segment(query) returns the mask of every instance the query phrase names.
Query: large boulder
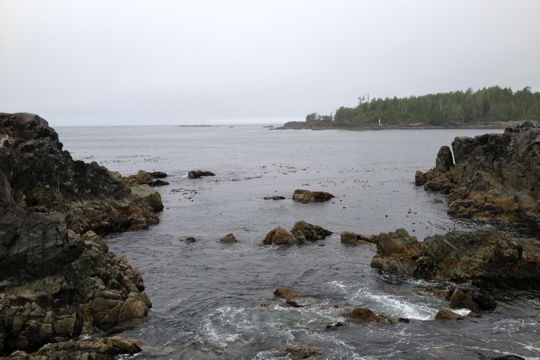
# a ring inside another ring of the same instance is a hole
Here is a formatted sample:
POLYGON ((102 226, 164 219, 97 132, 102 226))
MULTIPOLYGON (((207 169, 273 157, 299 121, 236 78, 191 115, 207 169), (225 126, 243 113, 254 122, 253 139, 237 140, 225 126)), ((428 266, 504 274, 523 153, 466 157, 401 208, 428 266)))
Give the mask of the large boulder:
POLYGON ((310 224, 304 221, 297 221, 291 230, 292 235, 296 238, 298 242, 302 243, 306 241, 310 241, 311 242, 315 241, 322 240, 331 235, 332 235, 332 232, 321 227, 316 225, 310 224))
POLYGON ((274 244, 275 245, 284 245, 303 244, 306 242, 313 242, 322 240, 331 235, 332 232, 316 225, 310 224, 304 221, 297 221, 294 225, 290 232, 284 228, 279 226, 273 229, 268 233, 263 241, 263 244, 268 245, 274 244))
POLYGON ((262 243, 269 245, 273 244, 278 245, 289 245, 297 243, 297 242, 293 235, 289 231, 282 227, 278 226, 270 231, 266 236, 262 243))
POLYGON ((392 273, 408 275, 412 275, 415 268, 415 260, 419 253, 421 245, 415 237, 409 235, 405 229, 400 228, 393 232, 378 234, 377 253, 373 258, 371 264, 372 267, 392 273))
POLYGON ((540 229, 540 127, 528 121, 519 126, 508 128, 501 134, 486 134, 472 138, 466 137, 456 137, 452 143, 452 152, 448 146, 442 146, 437 156, 435 168, 424 173, 418 171, 415 175, 415 184, 424 186, 424 190, 448 193, 449 215, 480 220, 494 220, 504 223, 523 223, 531 225, 533 228, 540 229))
POLYGON ((333 198, 335 196, 327 192, 319 191, 313 191, 301 189, 296 189, 293 194, 292 199, 297 202, 306 203, 325 202, 333 198))
POLYGON ((453 231, 443 235, 435 235, 427 238, 422 242, 418 242, 415 238, 410 236, 403 229, 395 232, 379 235, 376 254, 372 260, 371 266, 386 272, 411 276, 429 280, 450 281, 461 283, 473 281, 475 285, 483 287, 530 288, 540 288, 540 243, 535 239, 515 238, 498 231, 479 230, 471 232, 453 231))

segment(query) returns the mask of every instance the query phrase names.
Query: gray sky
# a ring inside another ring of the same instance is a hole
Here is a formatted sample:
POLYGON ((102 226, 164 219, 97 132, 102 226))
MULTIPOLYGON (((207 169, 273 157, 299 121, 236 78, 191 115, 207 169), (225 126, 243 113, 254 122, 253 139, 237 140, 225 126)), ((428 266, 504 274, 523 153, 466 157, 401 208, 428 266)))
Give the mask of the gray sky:
POLYGON ((329 113, 341 105, 354 106, 359 96, 369 93, 371 97, 404 96, 496 85, 520 89, 527 85, 540 91, 540 0, 375 0, 371 1, 349 0, 247 0, 107 1, 0 0, 0 112, 26 111, 40 114, 53 125, 225 123, 279 122, 303 119, 308 112, 329 113))

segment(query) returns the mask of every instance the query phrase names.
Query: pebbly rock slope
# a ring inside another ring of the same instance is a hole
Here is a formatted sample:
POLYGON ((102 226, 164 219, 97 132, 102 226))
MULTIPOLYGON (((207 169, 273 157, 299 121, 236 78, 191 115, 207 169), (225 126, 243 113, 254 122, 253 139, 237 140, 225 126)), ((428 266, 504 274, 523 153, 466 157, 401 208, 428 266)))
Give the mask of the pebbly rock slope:
POLYGON ((425 173, 417 171, 415 178, 416 184, 429 191, 437 191, 448 194, 449 214, 472 219, 489 219, 501 221, 505 223, 526 223, 540 230, 540 127, 528 122, 518 126, 506 129, 503 134, 486 134, 472 138, 466 137, 456 137, 452 144, 452 152, 449 147, 443 146, 437 156, 435 168, 425 173))
POLYGON ((94 163, 89 164, 73 160, 68 152, 63 150, 55 131, 41 117, 30 114, 0 114, 0 355, 7 355, 16 350, 31 352, 50 342, 63 342, 82 334, 97 335, 104 333, 127 321, 144 318, 151 304, 145 293, 142 279, 139 273, 127 263, 126 259, 110 253, 104 241, 96 234, 125 229, 140 229, 158 221, 155 212, 163 209, 159 195, 147 185, 131 185, 121 177, 94 163))

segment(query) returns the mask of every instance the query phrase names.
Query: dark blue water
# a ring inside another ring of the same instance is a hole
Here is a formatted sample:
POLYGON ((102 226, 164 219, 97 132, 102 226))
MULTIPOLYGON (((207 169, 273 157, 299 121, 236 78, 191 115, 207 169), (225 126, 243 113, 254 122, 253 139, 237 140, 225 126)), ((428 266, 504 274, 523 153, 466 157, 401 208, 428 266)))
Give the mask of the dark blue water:
POLYGON ((124 255, 141 271, 154 306, 147 321, 126 331, 121 335, 140 338, 145 344, 145 351, 137 359, 286 359, 280 350, 288 344, 304 344, 327 349, 323 358, 338 359, 477 359, 511 353, 530 358, 540 358, 539 300, 528 296, 501 302, 495 312, 478 319, 441 323, 433 320, 436 312, 446 304, 425 289, 431 284, 413 281, 397 283, 384 278, 368 266, 376 248, 372 245, 351 248, 341 245, 338 234, 343 231, 371 234, 403 227, 420 238, 458 228, 470 229, 477 225, 454 220, 447 215, 445 196, 425 192, 413 184, 415 170, 432 168, 439 146, 449 144, 455 136, 482 134, 485 130, 348 131, 271 131, 259 126, 189 128, 171 127, 96 127, 59 128, 60 139, 75 158, 96 162, 127 175, 140 169, 166 171, 171 185, 159 188, 165 205, 160 224, 148 230, 111 236, 108 240, 112 252, 124 255), (262 246, 261 242, 268 231, 278 225, 289 228, 300 219, 324 227, 337 233, 319 245, 284 248, 262 246), (368 306, 374 311, 412 319, 409 324, 379 325, 348 324, 333 331, 325 331, 326 325, 345 320, 341 314, 352 306, 368 306), (323 204, 298 204, 289 199, 296 188, 328 191, 336 195, 334 201, 323 204), (284 286, 293 288, 304 296, 305 308, 290 308, 273 299, 274 288, 284 286), (185 176, 192 168, 215 171, 217 177, 191 180, 185 176), (218 240, 231 231, 240 241, 234 245, 222 245, 218 240), (263 196, 286 195, 284 201, 264 201, 263 196), (194 236, 199 240, 191 245, 180 240, 185 236, 194 236))

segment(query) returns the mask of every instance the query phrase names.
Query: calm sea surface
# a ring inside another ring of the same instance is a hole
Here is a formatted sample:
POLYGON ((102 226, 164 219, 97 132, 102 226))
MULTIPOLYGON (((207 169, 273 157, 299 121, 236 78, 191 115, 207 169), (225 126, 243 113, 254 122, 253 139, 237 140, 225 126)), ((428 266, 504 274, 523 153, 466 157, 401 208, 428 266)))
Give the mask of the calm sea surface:
POLYGON ((148 320, 127 329, 120 335, 142 339, 146 349, 136 359, 287 359, 280 351, 287 345, 302 344, 324 348, 328 359, 482 359, 512 353, 531 359, 540 357, 540 301, 530 294, 501 300, 496 311, 478 318, 454 322, 433 322, 434 314, 446 304, 426 290, 430 283, 413 281, 397 282, 384 277, 369 267, 376 246, 345 247, 340 243, 338 234, 343 231, 372 234, 403 227, 420 238, 454 229, 469 229, 478 226, 448 217, 445 197, 414 186, 414 171, 432 168, 440 145, 449 145, 455 136, 483 134, 487 130, 325 131, 271 131, 260 126, 186 127, 162 126, 158 127, 67 127, 57 129, 66 149, 77 159, 93 161, 126 175, 135 173, 140 169, 166 171, 170 185, 159 188, 165 207, 160 224, 144 231, 124 233, 107 237, 111 250, 128 258, 130 263, 141 271, 153 305, 148 320), (260 245, 266 233, 278 225, 290 228, 297 220, 304 220, 336 232, 320 244, 282 248, 260 245), (327 325, 343 321, 342 312, 358 304, 397 317, 408 317, 411 322, 392 325, 376 324, 348 324, 331 331, 326 330, 327 325), (328 191, 336 195, 334 201, 322 204, 300 204, 292 202, 291 195, 296 188, 328 191), (276 287, 291 287, 306 297, 301 300, 306 306, 299 308, 288 307, 272 297, 276 287), (190 181, 186 175, 192 169, 212 170, 217 176, 190 181), (233 232, 240 241, 234 245, 219 244, 220 237, 233 232), (286 195, 283 201, 264 201, 263 196, 286 195), (181 240, 185 236, 194 236, 199 240, 191 245, 181 240), (332 304, 345 304, 345 308, 334 308, 332 304))

